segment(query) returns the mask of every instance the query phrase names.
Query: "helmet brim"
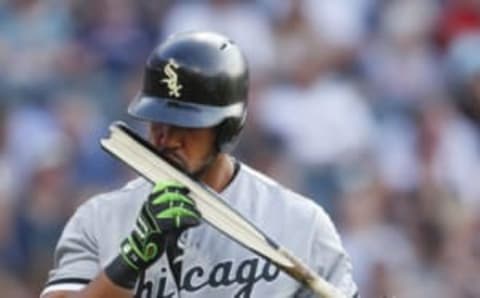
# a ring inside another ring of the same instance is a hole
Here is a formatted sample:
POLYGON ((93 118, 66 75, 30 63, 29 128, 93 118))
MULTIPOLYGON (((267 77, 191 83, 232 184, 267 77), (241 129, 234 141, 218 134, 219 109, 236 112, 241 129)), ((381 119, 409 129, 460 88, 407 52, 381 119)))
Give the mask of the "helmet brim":
POLYGON ((214 106, 181 101, 165 98, 161 98, 141 94, 137 95, 128 108, 128 113, 132 116, 138 119, 151 122, 162 123, 180 127, 197 128, 213 127, 220 124, 226 119, 232 117, 241 117, 244 110, 244 104, 240 102, 225 106, 214 106))

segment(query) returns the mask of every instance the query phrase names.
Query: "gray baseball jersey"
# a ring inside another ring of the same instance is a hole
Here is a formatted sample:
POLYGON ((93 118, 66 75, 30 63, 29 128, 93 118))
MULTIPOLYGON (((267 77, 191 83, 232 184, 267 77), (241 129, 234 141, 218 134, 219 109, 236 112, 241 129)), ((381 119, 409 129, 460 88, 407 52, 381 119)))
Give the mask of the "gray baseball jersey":
MULTIPOLYGON (((180 281, 176 282, 165 254, 138 279, 134 297, 296 297, 302 290, 300 284, 273 265, 204 223, 183 233, 178 242, 184 252, 175 260, 182 264, 180 281)), ((352 278, 351 263, 342 246, 338 235, 330 219, 323 209, 311 201, 287 189, 242 163, 236 175, 221 195, 230 205, 279 243, 291 251, 349 297, 356 296, 357 288, 352 278)), ((142 204, 153 187, 145 180, 140 178, 130 182, 120 190, 97 196, 80 206, 66 226, 56 248, 54 269, 50 273, 48 282, 42 294, 57 290, 78 290, 87 285, 118 254, 121 241, 131 232, 142 204)))

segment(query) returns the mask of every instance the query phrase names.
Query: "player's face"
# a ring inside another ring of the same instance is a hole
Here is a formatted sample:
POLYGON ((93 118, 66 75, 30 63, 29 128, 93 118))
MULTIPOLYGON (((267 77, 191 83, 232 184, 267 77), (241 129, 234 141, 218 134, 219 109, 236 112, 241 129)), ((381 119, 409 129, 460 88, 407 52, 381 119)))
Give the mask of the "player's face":
POLYGON ((156 123, 150 124, 150 141, 168 158, 188 172, 193 174, 198 172, 204 168, 207 163, 210 163, 212 158, 215 154, 215 141, 216 135, 213 128, 185 128, 156 123))

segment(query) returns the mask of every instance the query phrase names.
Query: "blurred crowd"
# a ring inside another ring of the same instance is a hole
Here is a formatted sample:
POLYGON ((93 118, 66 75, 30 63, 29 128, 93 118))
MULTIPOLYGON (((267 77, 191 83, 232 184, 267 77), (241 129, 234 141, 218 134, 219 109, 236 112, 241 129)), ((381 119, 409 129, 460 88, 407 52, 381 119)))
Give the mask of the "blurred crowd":
POLYGON ((337 225, 354 265, 354 275, 363 297, 480 297, 480 82, 480 0, 212 0, 208 1, 128 0, 0 0, 0 296, 18 298, 37 297, 51 267, 54 247, 65 223, 77 206, 96 193, 120 186, 134 174, 101 150, 98 140, 105 135, 110 121, 122 120, 142 131, 143 126, 125 116, 126 107, 141 85, 143 63, 152 48, 172 32, 196 29, 219 31, 228 35, 244 49, 251 68, 251 86, 248 124, 235 155, 243 161, 273 177, 287 186, 309 196, 328 210, 337 225))

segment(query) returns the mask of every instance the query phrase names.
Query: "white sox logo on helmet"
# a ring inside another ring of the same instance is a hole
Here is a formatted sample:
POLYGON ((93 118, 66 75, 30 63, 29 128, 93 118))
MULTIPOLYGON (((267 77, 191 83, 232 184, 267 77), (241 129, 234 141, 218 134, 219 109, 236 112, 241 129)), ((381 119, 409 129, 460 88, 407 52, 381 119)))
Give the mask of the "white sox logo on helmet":
POLYGON ((168 63, 165 65, 164 70, 164 74, 168 77, 163 79, 160 81, 166 84, 169 90, 169 95, 177 98, 181 96, 180 91, 183 87, 178 81, 178 76, 174 69, 179 69, 179 65, 172 59, 169 59, 168 63))

